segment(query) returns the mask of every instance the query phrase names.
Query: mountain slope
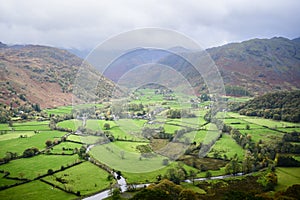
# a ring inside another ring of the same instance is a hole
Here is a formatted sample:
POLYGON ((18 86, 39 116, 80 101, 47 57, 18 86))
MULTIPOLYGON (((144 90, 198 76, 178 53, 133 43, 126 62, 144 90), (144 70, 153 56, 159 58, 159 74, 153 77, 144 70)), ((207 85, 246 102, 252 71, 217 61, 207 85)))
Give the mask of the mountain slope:
POLYGON ((276 37, 271 39, 254 39, 240 43, 235 43, 213 48, 207 50, 219 68, 226 85, 238 85, 248 89, 254 93, 264 93, 284 89, 292 90, 293 89, 300 88, 300 45, 299 38, 292 40, 280 37, 276 37))
MULTIPOLYGON (((280 37, 276 37, 271 39, 254 39, 238 43, 233 43, 218 47, 207 49, 207 52, 215 63, 219 70, 228 91, 227 92, 232 94, 232 88, 241 91, 245 91, 242 93, 261 94, 272 91, 300 89, 300 38, 292 40, 280 37)), ((197 92, 201 93, 207 90, 203 80, 197 71, 187 62, 179 56, 170 52, 159 50, 136 49, 119 58, 113 63, 105 74, 109 78, 117 82, 120 77, 134 68, 146 63, 152 62, 171 67, 182 74, 191 84, 197 92)), ((198 56, 192 52, 179 47, 175 47, 178 53, 190 56, 198 56)), ((135 73, 130 79, 134 80, 135 73)))
MULTIPOLYGON (((82 59, 81 59, 67 51, 51 47, 32 45, 23 45, 7 46, 1 43, 0 48, 0 87, 2 92, 0 98, 0 102, 7 104, 21 104, 28 101, 32 103, 38 103, 42 108, 59 106, 72 104, 72 91, 74 86, 74 82, 78 72, 82 64, 82 59)), ((101 98, 109 96, 114 87, 113 83, 99 74, 89 64, 83 64, 84 68, 91 74, 95 75, 100 83, 102 89, 96 94, 101 98)))

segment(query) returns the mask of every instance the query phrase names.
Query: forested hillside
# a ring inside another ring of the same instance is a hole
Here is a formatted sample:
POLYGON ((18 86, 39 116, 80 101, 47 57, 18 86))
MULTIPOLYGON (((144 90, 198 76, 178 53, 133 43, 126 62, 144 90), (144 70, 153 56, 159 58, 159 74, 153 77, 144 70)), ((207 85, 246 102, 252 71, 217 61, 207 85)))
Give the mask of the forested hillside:
POLYGON ((265 94, 265 95, 257 97, 245 103, 237 109, 240 114, 251 116, 255 116, 279 120, 294 122, 300 122, 300 93, 299 89, 294 91, 285 91, 265 94))

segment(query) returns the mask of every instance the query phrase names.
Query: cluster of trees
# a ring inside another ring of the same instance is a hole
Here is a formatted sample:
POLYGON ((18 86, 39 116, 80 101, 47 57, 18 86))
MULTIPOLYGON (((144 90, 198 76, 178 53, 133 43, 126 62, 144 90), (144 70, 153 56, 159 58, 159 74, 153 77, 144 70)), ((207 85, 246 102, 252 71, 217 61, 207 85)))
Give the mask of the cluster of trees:
POLYGON ((19 117, 22 119, 29 119, 38 116, 43 118, 47 118, 47 114, 43 112, 41 112, 41 109, 39 104, 35 104, 27 103, 21 105, 19 104, 13 103, 16 101, 12 99, 10 105, 2 104, 0 104, 0 123, 8 123, 11 119, 13 117, 19 117))
POLYGON ((197 195, 194 191, 187 189, 182 188, 180 185, 177 185, 170 181, 166 179, 163 179, 165 180, 161 180, 158 184, 152 184, 148 186, 148 187, 135 194, 135 196, 131 199, 134 200, 154 200, 152 199, 161 200, 169 199, 176 200, 194 200, 198 199, 197 195))
POLYGON ((167 117, 172 119, 176 119, 176 118, 178 119, 183 117, 190 118, 196 117, 197 116, 193 113, 187 110, 173 109, 169 109, 167 112, 167 117))
POLYGON ((226 85, 225 88, 226 95, 233 96, 249 96, 251 95, 249 91, 248 92, 245 88, 238 86, 236 86, 226 85))
POLYGON ((34 156, 38 154, 39 153, 39 149, 35 147, 30 148, 26 149, 23 153, 23 157, 26 158, 34 156))
POLYGON ((129 104, 128 105, 128 110, 131 111, 135 111, 133 112, 138 111, 143 111, 144 107, 142 103, 139 104, 131 103, 129 104))
POLYGON ((262 117, 270 119, 287 121, 292 122, 300 122, 300 90, 290 92, 284 91, 273 93, 269 93, 262 96, 257 97, 243 104, 236 108, 236 111, 243 115, 254 116, 262 117))

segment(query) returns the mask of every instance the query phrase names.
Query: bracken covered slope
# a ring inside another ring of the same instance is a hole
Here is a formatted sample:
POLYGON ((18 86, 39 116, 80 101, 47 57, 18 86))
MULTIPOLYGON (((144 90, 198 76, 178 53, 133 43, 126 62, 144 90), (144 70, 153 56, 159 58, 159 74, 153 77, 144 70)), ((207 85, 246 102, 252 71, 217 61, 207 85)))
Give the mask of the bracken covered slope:
POLYGON ((1 91, 0 96, 0 103, 11 104, 21 104, 25 102, 37 103, 43 108, 53 107, 72 104, 72 93, 77 75, 78 71, 82 69, 91 76, 96 77, 99 83, 96 89, 98 91, 91 91, 92 95, 87 91, 83 91, 80 99, 75 98, 75 101, 85 100, 83 101, 102 99, 109 96, 114 88, 114 83, 107 79, 97 72, 94 68, 87 64, 82 64, 83 60, 72 54, 67 51, 52 47, 33 45, 22 45, 8 46, 2 43, 0 45, 0 87, 1 91))

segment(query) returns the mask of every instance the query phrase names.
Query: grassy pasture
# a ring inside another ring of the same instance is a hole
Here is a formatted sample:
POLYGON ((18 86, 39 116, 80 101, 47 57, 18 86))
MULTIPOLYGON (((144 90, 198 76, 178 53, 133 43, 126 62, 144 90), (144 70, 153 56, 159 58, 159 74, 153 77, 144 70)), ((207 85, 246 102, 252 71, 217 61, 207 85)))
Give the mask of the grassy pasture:
POLYGON ((104 106, 101 104, 80 104, 78 105, 74 105, 57 107, 57 108, 46 109, 45 112, 48 114, 60 115, 71 114, 72 112, 72 110, 78 109, 89 108, 93 107, 100 108, 104 106))
MULTIPOLYGON (((23 181, 16 180, 8 179, 1 177, 0 180, 0 188, 1 186, 12 185, 16 183, 22 182, 23 181)), ((3 176, 3 174, 0 175, 3 176)))
POLYGON ((35 130, 39 131, 43 131, 52 130, 49 127, 49 121, 31 121, 27 122, 14 122, 12 128, 14 128, 15 131, 35 131, 35 130))
POLYGON ((253 141, 255 142, 259 142, 261 140, 266 143, 273 142, 279 140, 283 137, 283 133, 266 128, 262 128, 260 129, 256 129, 244 130, 240 130, 241 133, 245 135, 250 134, 253 141))
MULTIPOLYGON (((139 173, 122 171, 124 178, 126 178, 127 183, 140 183, 151 182, 155 182, 158 180, 156 179, 158 175, 164 175, 167 173, 168 169, 177 167, 178 163, 177 162, 173 162, 166 166, 159 169, 154 169, 147 172, 139 173)), ((187 165, 183 164, 184 169, 188 172, 191 170, 195 171, 197 174, 198 170, 194 168, 187 165)))
POLYGON ((82 121, 80 120, 74 119, 70 119, 72 120, 67 120, 57 123, 58 128, 59 127, 72 129, 70 130, 74 131, 78 129, 78 127, 82 126, 82 121))
POLYGON ((61 199, 68 200, 75 199, 76 197, 75 195, 64 192, 47 184, 37 180, 32 182, 15 187, 0 191, 0 199, 5 200, 9 200, 31 199, 42 200, 42 199, 53 200, 61 199))
POLYGON ((291 127, 297 126, 295 127, 300 127, 300 123, 294 123, 281 121, 277 121, 275 120, 262 118, 258 117, 254 117, 241 115, 237 113, 229 112, 231 113, 227 113, 232 117, 242 119, 250 123, 255 124, 262 126, 266 126, 270 128, 280 128, 291 127))
POLYGON ((91 149, 91 153, 94 157, 94 158, 107 165, 117 170, 131 172, 138 172, 142 173, 155 170, 164 167, 162 164, 162 161, 165 157, 158 155, 156 155, 153 157, 140 159, 141 155, 141 154, 136 152, 130 151, 126 151, 126 149, 121 148, 123 147, 121 143, 117 144, 117 145, 113 143, 109 143, 109 144, 100 145, 96 146, 91 149), (121 152, 124 152, 124 159, 121 158, 121 152))
POLYGON ((138 153, 139 152, 136 148, 137 146, 142 145, 146 145, 150 143, 146 142, 131 142, 121 141, 117 141, 113 143, 113 144, 127 152, 134 152, 138 153))
POLYGON ((208 157, 214 158, 214 152, 221 152, 218 154, 222 157, 220 158, 224 158, 224 155, 226 155, 228 159, 229 158, 233 158, 233 157, 237 152, 238 157, 240 161, 243 160, 244 155, 244 151, 241 146, 237 144, 233 138, 229 135, 227 134, 223 134, 221 138, 216 142, 211 150, 208 154, 208 157))
MULTIPOLYGON (((81 164, 73 167, 66 170, 44 178, 43 179, 63 188, 65 187, 66 188, 71 190, 75 192, 80 191, 81 196, 82 195, 86 195, 94 193, 105 189, 109 187, 111 182, 107 180, 108 173, 102 169, 96 166, 89 162, 85 162, 81 164), (64 184, 56 180, 58 179, 55 178, 61 178, 67 182, 67 183, 64 184)), ((114 183, 114 180, 110 181, 114 183)))
POLYGON ((71 114, 73 107, 74 106, 61 106, 61 107, 49 109, 47 109, 44 111, 48 114, 61 115, 67 114, 71 114))
POLYGON ((69 135, 67 139, 68 140, 77 142, 81 142, 82 141, 81 138, 83 136, 73 135, 69 135))
POLYGON ((277 128, 276 130, 288 133, 295 132, 300 132, 300 128, 277 128))
POLYGON ((85 143, 86 144, 94 144, 98 142, 100 140, 98 139, 102 139, 98 136, 94 136, 90 135, 88 136, 82 136, 81 138, 81 142, 85 143))
POLYGON ((275 191, 284 190, 288 188, 288 187, 293 185, 296 184, 300 184, 300 168, 298 167, 277 167, 276 169, 276 173, 278 177, 278 184, 275 189, 277 190, 275 191))
POLYGON ((46 145, 45 144, 46 140, 51 140, 58 139, 64 135, 65 134, 64 132, 56 131, 41 131, 41 132, 30 137, 24 138, 18 138, 7 140, 0 141, 0 157, 4 157, 7 151, 12 152, 18 153, 18 155, 21 155, 25 149, 33 147, 37 147, 40 150, 44 149, 46 145))
POLYGON ((81 149, 79 148, 83 145, 79 144, 70 142, 63 142, 58 145, 54 146, 51 151, 53 153, 57 153, 61 154, 62 153, 67 154, 71 154, 74 152, 72 151, 76 148, 81 149), (73 150, 66 150, 68 149, 73 149, 73 150), (62 149, 64 148, 65 150, 62 149))
POLYGON ((18 138, 20 138, 22 134, 22 136, 25 136, 26 134, 26 137, 30 137, 35 135, 34 131, 17 131, 19 132, 13 131, 8 131, 6 134, 0 135, 0 141, 13 139, 18 138))
POLYGON ((78 159, 78 155, 68 156, 45 155, 44 155, 40 155, 30 158, 26 158, 10 161, 9 163, 2 165, 0 165, 0 170, 9 171, 10 173, 9 177, 20 177, 20 173, 22 173, 24 178, 33 179, 39 176, 40 175, 47 174, 48 169, 50 169, 57 170, 61 168, 61 166, 66 166, 70 164, 72 164, 78 159))

